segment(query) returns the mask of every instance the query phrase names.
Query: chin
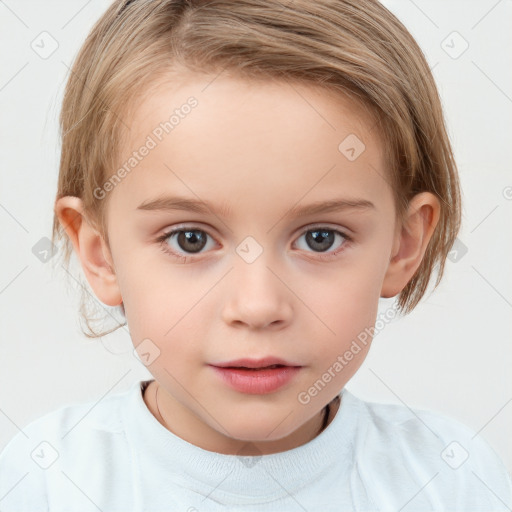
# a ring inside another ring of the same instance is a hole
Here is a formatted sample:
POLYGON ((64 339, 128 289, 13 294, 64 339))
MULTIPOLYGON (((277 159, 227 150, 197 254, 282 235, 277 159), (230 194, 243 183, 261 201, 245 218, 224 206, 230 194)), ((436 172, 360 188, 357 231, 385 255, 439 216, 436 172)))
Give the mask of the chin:
POLYGON ((286 415, 272 416, 264 419, 261 415, 256 414, 253 416, 240 417, 226 427, 232 438, 250 443, 261 443, 278 441, 292 434, 300 425, 291 425, 289 421, 283 421, 286 415))

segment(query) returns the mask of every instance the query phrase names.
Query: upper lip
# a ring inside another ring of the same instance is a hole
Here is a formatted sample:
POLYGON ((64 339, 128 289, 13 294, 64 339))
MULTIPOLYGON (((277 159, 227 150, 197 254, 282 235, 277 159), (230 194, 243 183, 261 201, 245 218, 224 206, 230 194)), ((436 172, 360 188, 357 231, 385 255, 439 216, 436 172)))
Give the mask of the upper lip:
POLYGON ((261 368, 270 366, 275 365, 280 365, 293 367, 294 366, 301 366, 289 362, 280 358, 270 356, 258 359, 245 358, 224 362, 212 364, 212 366, 221 367, 234 367, 257 368, 261 368))

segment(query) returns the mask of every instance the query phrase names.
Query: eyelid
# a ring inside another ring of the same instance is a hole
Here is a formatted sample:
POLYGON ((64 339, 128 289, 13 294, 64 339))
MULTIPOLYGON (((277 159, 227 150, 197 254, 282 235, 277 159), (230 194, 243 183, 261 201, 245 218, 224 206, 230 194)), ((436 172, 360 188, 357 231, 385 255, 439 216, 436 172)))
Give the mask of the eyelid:
MULTIPOLYGON (((319 222, 317 223, 308 223, 295 230, 296 235, 302 235, 309 231, 316 229, 325 228, 329 230, 336 231, 344 236, 345 238, 350 239, 353 235, 351 230, 345 227, 335 226, 327 222, 323 223, 319 222)), ((183 231, 190 230, 196 230, 203 231, 212 238, 216 239, 209 231, 210 227, 205 228, 199 223, 181 223, 164 230, 162 234, 158 238, 171 235, 173 232, 183 230, 183 231)))
POLYGON ((348 228, 337 225, 333 225, 328 222, 323 223, 310 223, 305 225, 298 229, 299 234, 303 234, 306 232, 311 231, 316 229, 325 228, 329 230, 336 231, 342 234, 348 238, 352 235, 352 230, 348 229, 348 228))
POLYGON ((184 224, 179 224, 171 227, 164 230, 162 234, 157 237, 156 241, 164 241, 171 236, 171 235, 181 231, 199 231, 203 232, 213 240, 218 243, 215 237, 210 233, 209 228, 205 228, 198 224, 194 224, 182 223, 184 224))
POLYGON ((299 229, 298 233, 295 237, 293 243, 295 244, 298 238, 308 232, 323 228, 329 231, 332 231, 342 236, 344 240, 342 245, 343 249, 337 249, 331 252, 322 253, 320 252, 316 253, 313 251, 309 251, 313 254, 324 255, 325 258, 329 254, 333 255, 342 250, 344 250, 345 246, 354 242, 355 233, 351 230, 343 226, 343 227, 338 225, 332 226, 329 222, 323 223, 312 223, 305 225, 299 229))
POLYGON ((189 223, 182 223, 171 226, 173 227, 164 228, 162 231, 162 235, 159 235, 158 238, 165 237, 163 236, 168 236, 174 232, 179 231, 195 231, 195 230, 204 232, 212 238, 214 239, 217 238, 210 233, 215 230, 210 226, 199 223, 191 222, 189 223))

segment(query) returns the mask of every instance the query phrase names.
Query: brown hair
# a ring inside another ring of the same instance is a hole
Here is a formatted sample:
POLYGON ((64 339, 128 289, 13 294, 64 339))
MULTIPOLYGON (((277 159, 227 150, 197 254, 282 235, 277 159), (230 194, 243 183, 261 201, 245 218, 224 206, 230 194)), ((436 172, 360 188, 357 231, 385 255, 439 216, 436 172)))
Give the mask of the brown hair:
MULTIPOLYGON (((105 216, 108 198, 99 200, 94 193, 115 170, 123 136, 129 129, 122 120, 159 78, 179 69, 215 74, 225 69, 238 76, 250 79, 285 79, 324 87, 350 98, 366 108, 372 115, 382 140, 398 218, 402 219, 411 198, 424 190, 433 193, 440 199, 440 219, 419 268, 398 297, 398 310, 409 314, 424 295, 435 267, 438 271, 435 288, 441 280, 447 255, 460 228, 461 201, 457 171, 435 82, 423 53, 403 24, 377 0, 296 0, 285 5, 278 0, 116 0, 93 27, 75 61, 66 86, 60 118, 62 145, 57 198, 70 195, 81 198, 89 219, 97 226, 108 244, 105 216)), ((80 310, 91 332, 87 337, 99 337, 90 326, 84 307, 88 296, 84 292, 80 310)), ((54 216, 52 240, 63 238, 63 231, 54 216)), ((64 237, 64 261, 68 263, 73 248, 68 238, 64 237)))

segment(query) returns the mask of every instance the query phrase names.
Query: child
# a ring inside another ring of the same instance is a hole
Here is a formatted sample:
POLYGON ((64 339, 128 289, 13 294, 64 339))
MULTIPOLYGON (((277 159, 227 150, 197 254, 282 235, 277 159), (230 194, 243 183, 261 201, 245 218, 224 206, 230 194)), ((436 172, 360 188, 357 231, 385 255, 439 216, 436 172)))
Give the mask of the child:
POLYGON ((91 289, 102 304, 119 307, 125 317, 135 349, 155 379, 135 382, 128 392, 106 395, 93 404, 68 405, 31 423, 12 439, 0 456, 0 510, 5 511, 174 511, 508 510, 512 505, 512 483, 501 461, 483 440, 460 423, 431 412, 362 401, 344 387, 364 361, 370 347, 380 298, 398 297, 398 310, 408 313, 419 303, 436 267, 438 284, 461 222, 459 183, 436 86, 421 50, 401 23, 376 0, 296 0, 285 5, 275 0, 124 0, 113 3, 92 30, 76 60, 66 88, 61 117, 62 154, 55 210, 54 240, 66 231, 65 261, 74 248, 91 289))

